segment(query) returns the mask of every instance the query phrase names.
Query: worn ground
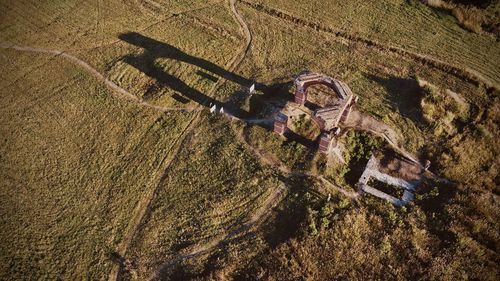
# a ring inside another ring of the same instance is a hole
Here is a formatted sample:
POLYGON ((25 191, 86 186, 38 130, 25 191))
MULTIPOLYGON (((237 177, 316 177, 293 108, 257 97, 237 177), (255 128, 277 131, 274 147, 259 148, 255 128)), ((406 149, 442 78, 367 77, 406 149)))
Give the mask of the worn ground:
POLYGON ((324 280, 341 279, 498 279, 498 207, 498 139, 500 64, 500 43, 490 34, 477 34, 462 28, 450 14, 415 1, 386 0, 378 2, 354 1, 188 1, 53 1, 47 4, 26 0, 0 3, 0 191, 0 279, 163 279, 167 280, 212 279, 324 280), (270 114, 291 98, 293 75, 305 69, 324 73, 346 82, 361 99, 345 124, 340 138, 342 158, 320 156, 306 139, 288 140, 270 133, 270 114), (395 151, 417 161, 431 159, 432 181, 427 183, 410 206, 401 209, 357 193, 354 184, 372 150, 395 151), (209 105, 225 106, 226 114, 209 114, 209 105), (248 95, 248 87, 255 82, 258 90, 248 95))

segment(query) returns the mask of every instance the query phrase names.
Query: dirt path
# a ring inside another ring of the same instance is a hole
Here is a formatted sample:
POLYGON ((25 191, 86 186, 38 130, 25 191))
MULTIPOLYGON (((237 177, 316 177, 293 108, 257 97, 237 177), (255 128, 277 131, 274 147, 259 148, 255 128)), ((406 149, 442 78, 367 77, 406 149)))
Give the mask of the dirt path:
MULTIPOLYGON (((167 177, 170 168, 177 158, 178 154, 191 131, 194 129, 199 113, 190 120, 190 121, 174 142, 169 151, 164 154, 168 156, 161 162, 165 162, 165 167, 162 174, 159 179, 156 180, 157 183, 155 187, 147 192, 145 196, 141 198, 133 212, 129 224, 129 226, 125 232, 124 237, 116 248, 116 252, 120 257, 125 257, 134 238, 137 232, 138 227, 142 223, 145 216, 151 209, 151 204, 157 196, 162 184, 167 177)), ((116 264, 110 273, 108 280, 121 280, 122 271, 123 269, 120 264, 116 264)))
POLYGON ((0 48, 5 49, 10 49, 19 51, 24 52, 29 52, 46 54, 53 55, 56 57, 61 57, 67 60, 76 65, 81 67, 88 72, 98 80, 103 83, 111 90, 110 93, 116 97, 126 99, 145 107, 164 112, 178 111, 185 112, 193 111, 198 109, 183 108, 169 107, 164 107, 156 105, 151 104, 130 93, 113 82, 100 73, 94 68, 84 61, 72 55, 60 50, 55 50, 49 49, 20 46, 0 44, 0 48))
POLYGON ((243 58, 247 54, 250 48, 253 38, 249 28, 247 24, 243 18, 236 9, 235 5, 236 1, 237 0, 229 0, 230 2, 230 8, 232 12, 233 17, 239 22, 240 28, 243 32, 246 39, 246 44, 244 50, 242 54, 243 58))
MULTIPOLYGON (((153 273, 150 279, 158 279, 162 271, 174 264, 183 260, 198 256, 217 247, 222 247, 225 241, 231 239, 235 236, 241 234, 264 219, 265 215, 269 213, 268 211, 273 208, 274 204, 270 204, 268 200, 274 202, 276 201, 271 199, 278 197, 281 193, 280 189, 276 189, 271 194, 263 206, 264 210, 259 211, 255 214, 262 214, 259 216, 254 216, 245 224, 239 228, 224 236, 214 239, 208 243, 201 245, 197 245, 185 252, 187 253, 180 254, 160 265, 158 269, 153 273)), ((242 62, 250 49, 252 40, 252 35, 246 23, 241 15, 237 12, 235 5, 237 0, 229 0, 230 9, 232 13, 232 15, 240 25, 240 29, 244 35, 246 40, 244 46, 233 59, 229 62, 228 71, 233 72, 242 62)), ((217 90, 226 80, 224 79, 219 79, 207 96, 213 96, 217 90)))
POLYGON ((287 193, 287 188, 281 185, 272 190, 260 207, 249 217, 245 223, 233 230, 217 237, 213 239, 209 242, 201 245, 196 245, 175 256, 175 257, 164 263, 160 267, 148 280, 157 280, 161 278, 162 272, 174 265, 185 260, 197 257, 217 248, 221 248, 229 242, 240 237, 244 237, 253 232, 270 216, 271 212, 283 199, 287 193))
POLYGON ((397 152, 410 160, 421 167, 421 163, 417 160, 415 156, 405 150, 400 144, 400 140, 396 132, 392 128, 385 124, 379 121, 373 117, 362 113, 355 109, 353 109, 347 120, 343 123, 342 128, 346 129, 350 128, 360 130, 367 131, 380 137, 386 140, 391 147, 397 152))
MULTIPOLYGON (((188 126, 176 141, 178 145, 169 160, 162 176, 154 190, 141 200, 137 207, 137 211, 132 220, 132 225, 127 232, 123 241, 116 252, 123 257, 127 254, 129 246, 133 240, 137 231, 138 227, 141 223, 143 219, 150 211, 151 204, 154 200, 164 180, 168 174, 169 167, 175 162, 179 151, 190 132, 194 129, 200 117, 200 113, 197 113, 190 121, 188 126)), ((239 22, 240 27, 246 38, 245 44, 241 49, 226 66, 229 72, 233 72, 241 63, 244 59, 250 47, 252 39, 251 34, 246 24, 235 8, 235 0, 229 0, 230 8, 234 17, 239 22)), ((176 261, 186 259, 184 258, 198 255, 214 247, 225 239, 211 241, 207 244, 198 246, 188 253, 178 255, 173 260, 176 261)), ((207 96, 212 97, 223 83, 227 80, 223 78, 218 80, 207 94, 207 96)), ((120 280, 121 274, 119 264, 110 273, 109 280, 120 280)), ((166 267, 173 263, 171 260, 162 264, 155 272, 152 278, 156 276, 166 267)), ((198 106, 198 110, 203 108, 203 103, 198 106)))

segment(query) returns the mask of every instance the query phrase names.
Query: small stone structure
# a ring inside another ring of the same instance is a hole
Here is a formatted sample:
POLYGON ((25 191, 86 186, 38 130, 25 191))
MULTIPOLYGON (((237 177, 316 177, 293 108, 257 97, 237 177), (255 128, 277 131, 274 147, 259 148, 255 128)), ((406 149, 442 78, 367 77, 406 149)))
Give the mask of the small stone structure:
POLYGON ((277 115, 275 118, 274 125, 274 132, 280 134, 280 135, 284 135, 287 131, 287 125, 288 117, 284 114, 280 112, 277 115))
POLYGON ((333 142, 332 143, 333 136, 330 134, 326 133, 322 133, 320 137, 319 146, 319 151, 323 153, 327 153, 330 149, 331 146, 333 142))
POLYGON ((295 103, 299 104, 304 105, 307 99, 307 94, 303 91, 296 91, 295 94, 295 98, 294 96, 295 103))
MULTIPOLYGON (((295 87, 295 95, 294 102, 302 106, 307 106, 307 88, 314 85, 325 85, 335 93, 335 96, 329 97, 327 107, 319 108, 313 111, 310 115, 312 120, 317 124, 321 131, 319 143, 319 151, 323 153, 329 153, 336 143, 333 139, 339 132, 339 125, 347 119, 352 107, 357 100, 350 89, 345 83, 322 74, 306 72, 298 75, 294 81, 295 87)), ((274 131, 279 134, 284 134, 287 128, 283 128, 284 120, 283 116, 278 115, 275 120, 274 131)), ((284 115, 281 111, 280 115, 284 115)))
POLYGON ((406 160, 396 159, 397 158, 379 160, 375 154, 370 157, 370 158, 363 173, 360 178, 357 184, 360 192, 365 192, 388 201, 397 206, 403 206, 412 201, 414 197, 414 193, 416 189, 422 181, 421 175, 423 172, 422 168, 416 164, 406 160), (404 190, 402 198, 397 198, 380 190, 373 187, 368 184, 371 178, 386 184, 390 185, 396 188, 400 188, 404 190))

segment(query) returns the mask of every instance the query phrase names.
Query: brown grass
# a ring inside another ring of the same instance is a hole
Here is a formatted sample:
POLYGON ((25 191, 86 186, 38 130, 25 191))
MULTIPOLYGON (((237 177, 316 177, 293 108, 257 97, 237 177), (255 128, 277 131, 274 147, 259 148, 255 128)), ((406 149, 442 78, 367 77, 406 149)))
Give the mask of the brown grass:
POLYGON ((485 17, 483 11, 473 6, 468 6, 460 5, 441 0, 425 0, 423 2, 432 7, 446 10, 452 14, 458 21, 462 27, 470 31, 480 34, 484 32, 482 26, 485 22, 485 17))
MULTIPOLYGON (((241 141, 237 133, 243 125, 205 113, 166 172, 164 164, 173 143, 192 115, 164 114, 136 107, 136 104, 115 99, 87 73, 59 58, 1 50, 0 165, 0 239, 0 279, 104 279, 114 265, 110 257, 134 221, 130 217, 140 200, 157 186, 158 191, 124 258, 130 272, 122 277, 143 280, 159 265, 190 249, 209 249, 205 245, 241 226, 252 214, 258 213, 272 189, 285 181, 289 194, 257 234, 233 240, 219 248, 176 265, 167 277, 172 280, 232 278, 236 280, 345 279, 495 279, 498 275, 498 186, 498 122, 500 114, 498 93, 462 73, 468 67, 498 83, 496 46, 491 38, 462 30, 451 16, 441 17, 422 3, 396 0, 376 1, 289 1, 267 0, 265 10, 237 3, 255 38, 238 74, 270 85, 291 81, 295 73, 308 68, 346 81, 360 99, 357 109, 394 129, 404 147, 432 160, 431 170, 457 183, 457 187, 429 186, 413 204, 401 210, 372 197, 361 196, 358 203, 333 190, 330 202, 318 192, 322 184, 308 178, 288 177, 284 172, 266 165, 241 141), (433 95, 424 95, 416 77, 427 80, 438 89, 433 95), (451 69, 423 58, 428 55, 457 66, 451 69), (434 123, 454 127, 449 130, 435 128, 434 123)), ((131 30, 223 67, 244 41, 229 10, 215 0, 211 8, 188 12, 195 1, 129 1, 107 1, 97 16, 95 4, 80 1, 50 2, 39 11, 25 1, 0 4, 1 39, 21 45, 34 45, 67 50, 89 63, 116 84, 139 97, 148 89, 155 92, 150 101, 167 106, 194 106, 194 100, 185 104, 171 97, 175 91, 157 81, 168 74, 207 95, 214 84, 196 73, 204 68, 168 57, 153 58, 157 52, 117 40, 117 35, 131 30), (123 60, 124 56, 139 57, 140 70, 123 60), (145 68, 159 66, 157 79, 147 76, 145 68), (17 16, 20 9, 30 16, 17 16)), ((309 148, 281 138, 259 126, 248 127, 250 144, 292 167, 308 170, 309 148)), ((215 93, 220 100, 246 88, 229 81, 215 93)), ((338 175, 346 171, 325 166, 328 159, 321 159, 316 170, 338 175)), ((261 105, 248 100, 249 111, 262 112, 261 105)), ((284 88, 263 95, 276 96, 289 90, 284 88)))

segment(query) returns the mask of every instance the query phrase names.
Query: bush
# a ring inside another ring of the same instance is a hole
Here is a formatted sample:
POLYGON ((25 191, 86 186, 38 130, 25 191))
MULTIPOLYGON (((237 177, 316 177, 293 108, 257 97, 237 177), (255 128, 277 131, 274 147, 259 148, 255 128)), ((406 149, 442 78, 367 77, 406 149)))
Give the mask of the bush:
POLYGON ((317 230, 315 217, 313 211, 309 206, 307 209, 307 214, 308 230, 309 234, 313 235, 317 235, 318 234, 318 230, 317 230))
POLYGON ((345 198, 344 198, 339 202, 338 206, 340 209, 344 209, 344 208, 348 207, 349 203, 350 203, 349 199, 345 198))
POLYGON ((456 17, 459 22, 461 26, 468 30, 472 31, 476 33, 482 33, 482 26, 484 19, 482 13, 477 8, 473 7, 466 7, 458 6, 452 10, 452 14, 456 17))
POLYGON ((365 132, 353 131, 349 131, 347 135, 346 142, 346 150, 347 154, 343 156, 346 161, 351 163, 369 159, 373 151, 381 147, 383 141, 379 138, 374 137, 369 134, 365 132))
POLYGON ((293 128, 297 134, 298 134, 305 137, 310 139, 314 139, 319 133, 319 129, 315 123, 309 118, 306 118, 306 114, 301 114, 300 113, 299 118, 293 118, 292 120, 293 128))
POLYGON ((321 209, 320 213, 321 217, 325 217, 330 215, 332 212, 332 210, 329 204, 327 202, 321 209))
POLYGON ((470 31, 477 33, 482 33, 483 29, 482 26, 486 24, 486 19, 481 10, 473 6, 467 5, 456 4, 449 2, 441 0, 425 0, 423 2, 432 7, 446 10, 452 14, 457 20, 462 27, 470 31))
POLYGON ((327 159, 325 155, 326 154, 320 153, 316 161, 316 165, 318 173, 320 174, 324 174, 326 170, 327 166, 327 159))

